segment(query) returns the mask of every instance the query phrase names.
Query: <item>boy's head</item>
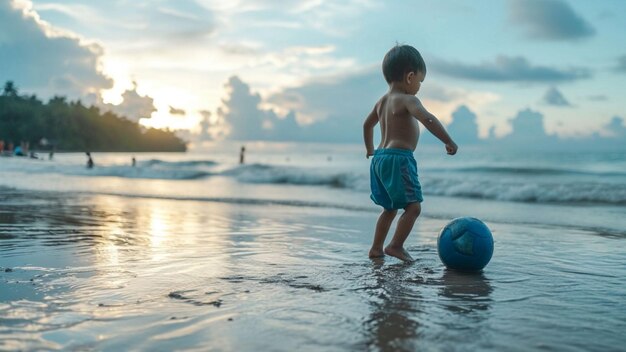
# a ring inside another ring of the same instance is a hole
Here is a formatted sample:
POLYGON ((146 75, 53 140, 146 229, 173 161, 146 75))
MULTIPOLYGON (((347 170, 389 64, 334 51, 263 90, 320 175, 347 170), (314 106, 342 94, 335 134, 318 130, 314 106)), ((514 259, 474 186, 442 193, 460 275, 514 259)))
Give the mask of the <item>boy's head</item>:
POLYGON ((405 74, 412 72, 417 74, 418 73, 426 74, 426 67, 423 59, 417 49, 409 45, 397 45, 388 51, 383 60, 382 68, 385 79, 389 84, 393 82, 399 82, 403 81, 405 74))

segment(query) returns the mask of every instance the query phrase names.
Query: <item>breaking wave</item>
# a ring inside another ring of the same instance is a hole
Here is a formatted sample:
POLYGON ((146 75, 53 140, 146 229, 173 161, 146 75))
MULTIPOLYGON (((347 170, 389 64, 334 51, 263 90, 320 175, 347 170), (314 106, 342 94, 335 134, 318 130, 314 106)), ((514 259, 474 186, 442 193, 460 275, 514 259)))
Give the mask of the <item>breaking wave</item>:
MULTIPOLYGON (((420 169, 420 181, 425 195, 443 196, 531 203, 586 203, 593 204, 626 205, 626 174, 618 171, 606 172, 537 167, 487 166, 473 166, 457 168, 430 168, 420 169)), ((25 172, 32 174, 49 173, 95 177, 100 176, 141 179, 186 180, 199 180, 212 177, 228 177, 244 183, 308 186, 319 186, 352 190, 364 193, 369 193, 369 172, 366 168, 350 169, 319 167, 306 167, 287 165, 251 164, 243 165, 223 165, 212 160, 171 161, 155 159, 139 162, 135 168, 129 165, 109 165, 97 164, 95 168, 87 169, 82 165, 66 165, 45 162, 18 160, 3 163, 3 170, 25 172)))

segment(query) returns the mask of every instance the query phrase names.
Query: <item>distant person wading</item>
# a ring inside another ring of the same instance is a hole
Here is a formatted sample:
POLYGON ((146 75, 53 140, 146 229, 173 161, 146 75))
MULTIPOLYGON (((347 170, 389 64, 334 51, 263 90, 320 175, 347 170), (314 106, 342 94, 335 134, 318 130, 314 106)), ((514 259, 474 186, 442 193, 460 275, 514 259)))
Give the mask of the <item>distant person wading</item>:
POLYGON ((240 164, 244 164, 245 160, 245 146, 242 146, 240 152, 240 164))
POLYGON ((88 165, 86 165, 88 169, 92 169, 94 167, 94 163, 92 158, 90 152, 86 152, 86 156, 88 157, 87 164, 88 165))

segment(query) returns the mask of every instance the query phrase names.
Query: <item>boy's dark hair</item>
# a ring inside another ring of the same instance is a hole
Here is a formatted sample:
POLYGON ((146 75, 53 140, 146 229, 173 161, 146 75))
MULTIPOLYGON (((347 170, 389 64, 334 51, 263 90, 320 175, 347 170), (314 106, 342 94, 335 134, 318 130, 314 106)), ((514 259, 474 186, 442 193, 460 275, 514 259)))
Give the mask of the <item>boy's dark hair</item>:
POLYGON ((406 73, 411 72, 421 72, 426 74, 426 67, 423 59, 417 49, 409 45, 397 45, 388 51, 383 60, 382 67, 383 73, 386 81, 389 83, 401 81, 406 73))

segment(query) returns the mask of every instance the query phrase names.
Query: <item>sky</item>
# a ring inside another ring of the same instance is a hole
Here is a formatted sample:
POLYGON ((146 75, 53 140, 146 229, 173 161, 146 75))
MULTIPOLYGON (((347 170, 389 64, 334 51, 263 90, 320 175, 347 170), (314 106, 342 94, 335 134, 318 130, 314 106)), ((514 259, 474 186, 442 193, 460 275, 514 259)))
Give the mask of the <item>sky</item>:
POLYGON ((472 131, 472 140, 523 139, 524 133, 540 133, 545 140, 598 141, 626 143, 626 104, 623 98, 626 85, 626 0, 510 0, 462 1, 288 0, 284 1, 156 0, 0 0, 0 81, 13 80, 21 91, 47 98, 60 94, 119 113, 148 126, 178 129, 189 139, 248 139, 359 142, 362 138, 362 121, 378 99, 388 89, 380 68, 384 54, 397 43, 415 46, 425 59, 428 73, 418 95, 425 107, 459 135, 472 131))

